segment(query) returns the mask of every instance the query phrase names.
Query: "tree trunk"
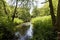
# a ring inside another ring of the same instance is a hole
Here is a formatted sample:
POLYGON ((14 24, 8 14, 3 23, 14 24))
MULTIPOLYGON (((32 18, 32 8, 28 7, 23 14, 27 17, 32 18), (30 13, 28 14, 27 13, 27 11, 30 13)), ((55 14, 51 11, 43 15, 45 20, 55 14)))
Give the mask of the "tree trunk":
POLYGON ((57 40, 60 40, 60 0, 58 0, 58 4, 57 13, 57 40))
POLYGON ((2 0, 3 5, 4 9, 6 15, 8 15, 7 11, 6 10, 6 6, 4 0, 2 0))
POLYGON ((50 12, 52 20, 52 23, 55 28, 56 19, 54 14, 53 3, 52 5, 52 0, 49 0, 49 2, 50 12))
POLYGON ((12 17, 12 21, 14 21, 15 15, 17 12, 18 0, 16 0, 16 4, 12 17))
POLYGON ((6 9, 6 5, 4 0, 1 0, 3 4, 4 11, 5 13, 8 17, 9 20, 9 17, 8 13, 6 9))
POLYGON ((50 40, 55 40, 56 35, 55 37, 56 33, 56 18, 54 14, 54 10, 52 0, 48 0, 49 2, 50 12, 52 21, 53 27, 53 36, 52 34, 53 38, 53 39, 50 40))

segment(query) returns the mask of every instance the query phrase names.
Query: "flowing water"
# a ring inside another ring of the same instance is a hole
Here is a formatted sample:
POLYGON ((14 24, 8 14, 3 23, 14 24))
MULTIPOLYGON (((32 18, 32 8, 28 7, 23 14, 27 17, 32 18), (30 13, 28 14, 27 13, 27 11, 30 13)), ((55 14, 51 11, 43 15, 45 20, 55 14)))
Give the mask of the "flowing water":
POLYGON ((25 35, 24 36, 19 33, 21 32, 16 32, 15 35, 18 36, 18 40, 28 40, 32 38, 33 34, 33 27, 32 23, 28 23, 30 26, 27 30, 25 35))

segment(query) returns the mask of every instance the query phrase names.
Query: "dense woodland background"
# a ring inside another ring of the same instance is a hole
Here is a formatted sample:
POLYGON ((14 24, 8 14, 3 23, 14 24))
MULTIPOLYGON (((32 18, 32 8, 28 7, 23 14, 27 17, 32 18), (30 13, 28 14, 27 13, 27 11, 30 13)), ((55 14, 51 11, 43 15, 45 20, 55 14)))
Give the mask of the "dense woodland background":
MULTIPOLYGON (((59 35, 58 32, 60 32, 60 0, 46 0, 46 2, 41 3, 45 5, 42 8, 37 8, 37 6, 33 6, 34 8, 31 14, 30 14, 29 10, 30 11, 31 8, 31 5, 35 5, 33 3, 34 0, 31 1, 30 0, 17 0, 15 1, 16 5, 14 5, 14 3, 12 5, 9 5, 6 1, 8 0, 0 0, 0 40, 13 40, 14 37, 16 36, 13 34, 19 30, 19 27, 16 27, 19 26, 21 24, 26 22, 31 22, 33 24, 33 38, 31 40, 59 40, 59 38, 58 37, 60 37, 59 35), (20 1, 21 3, 18 8, 18 2, 20 1), (25 4, 24 4, 25 1, 25 4), (13 6, 14 5, 14 6, 13 6)), ((12 2, 12 0, 11 1, 12 2)))

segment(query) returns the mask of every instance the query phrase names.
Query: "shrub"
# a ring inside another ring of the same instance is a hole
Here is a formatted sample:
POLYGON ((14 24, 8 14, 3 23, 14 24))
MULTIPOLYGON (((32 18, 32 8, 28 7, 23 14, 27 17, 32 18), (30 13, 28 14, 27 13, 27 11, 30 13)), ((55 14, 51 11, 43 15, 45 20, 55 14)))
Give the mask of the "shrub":
MULTIPOLYGON (((7 19, 9 18, 5 17, 1 17, 0 20, 0 40, 8 40, 8 38, 11 39, 11 36, 13 35, 14 31, 13 33, 14 23, 7 19)), ((14 37, 12 37, 12 38, 13 38, 14 37)))
POLYGON ((54 38, 53 39, 54 34, 53 36, 53 30, 51 18, 50 16, 43 16, 45 17, 40 17, 32 18, 31 22, 33 23, 34 29, 33 39, 31 40, 53 40, 54 38))
POLYGON ((6 17, 1 17, 0 22, 0 40, 14 40, 12 39, 16 36, 14 34, 16 30, 16 23, 20 24, 20 23, 24 22, 21 20, 15 19, 13 23, 10 19, 9 19, 6 17))
POLYGON ((14 21, 15 25, 19 25, 19 24, 23 23, 23 20, 19 19, 20 18, 15 18, 14 21))

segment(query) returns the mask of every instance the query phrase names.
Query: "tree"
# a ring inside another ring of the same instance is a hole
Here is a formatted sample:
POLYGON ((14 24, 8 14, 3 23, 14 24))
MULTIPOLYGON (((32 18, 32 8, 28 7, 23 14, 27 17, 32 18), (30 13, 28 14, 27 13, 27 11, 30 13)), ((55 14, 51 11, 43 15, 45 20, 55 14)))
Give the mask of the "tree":
POLYGON ((16 0, 16 4, 12 17, 12 21, 14 21, 15 15, 17 12, 18 0, 16 0))
POLYGON ((32 12, 32 16, 35 17, 40 16, 40 10, 36 7, 35 7, 32 12))
MULTIPOLYGON (((57 31, 57 40, 60 40, 60 0, 58 0, 57 17, 56 17, 56 21, 55 22, 56 24, 55 23, 56 31, 57 31)), ((50 5, 52 1, 50 0, 50 5)), ((51 10, 53 10, 51 9, 51 10)), ((50 6, 51 6, 51 5, 50 6)), ((52 8, 52 7, 51 7, 52 8)), ((54 19, 54 18, 53 19, 54 19)))
MULTIPOLYGON (((25 14, 28 13, 32 5, 33 6, 33 0, 16 0, 14 1, 14 0, 11 0, 11 1, 13 4, 12 4, 12 7, 15 4, 16 4, 14 7, 15 7, 14 12, 12 13, 12 21, 14 21, 15 16, 16 17, 16 14, 19 14, 19 12, 17 13, 17 6, 19 6, 18 8, 24 8, 24 11, 26 9, 26 11, 28 11, 28 12, 25 13, 25 14), (20 2, 20 4, 17 3, 20 2), (27 9, 28 9, 28 10, 27 9)), ((23 14, 23 13, 22 13, 23 14)), ((23 19, 24 19, 24 18, 23 19)), ((26 20, 25 20, 26 21, 26 20)))
POLYGON ((58 39, 56 40, 60 40, 60 0, 58 0, 58 4, 57 13, 57 20, 56 24, 57 28, 57 37, 58 39))
POLYGON ((49 0, 49 2, 50 12, 52 20, 52 23, 55 28, 56 18, 54 12, 53 3, 52 5, 52 0, 49 0))
MULTIPOLYGON (((54 11, 52 0, 49 0, 49 2, 50 12, 52 21, 53 29, 53 35, 57 35, 56 34, 56 17, 54 11)), ((56 38, 52 39, 50 40, 56 40, 54 39, 56 38)), ((55 37, 56 36, 54 36, 54 37, 55 37)))
POLYGON ((27 8, 21 8, 17 10, 18 14, 17 15, 16 14, 17 18, 21 19, 25 22, 29 22, 31 18, 29 11, 29 9, 27 8))
POLYGON ((8 15, 6 8, 6 4, 4 0, 2 0, 3 5, 4 9, 6 15, 8 15))
MULTIPOLYGON (((10 15, 10 12, 8 12, 8 10, 10 7, 8 8, 6 4, 6 1, 5 0, 1 0, 2 3, 3 3, 4 12, 5 12, 5 14, 8 16, 8 19, 10 17, 12 18, 12 21, 14 21, 15 15, 17 13, 18 0, 16 0, 16 6, 13 7, 14 8, 13 12, 11 12, 12 15, 10 15), (9 15, 10 15, 10 16, 9 15), (11 16, 12 16, 12 17, 11 16)), ((9 11, 11 10, 11 9, 9 11)))
MULTIPOLYGON (((50 15, 50 13, 49 2, 47 1, 45 2, 41 2, 45 5, 41 8, 40 9, 40 16, 46 16, 50 15)), ((59 0, 52 0, 52 2, 54 10, 54 13, 56 16, 57 12, 57 8, 58 2, 57 1, 59 0)))

